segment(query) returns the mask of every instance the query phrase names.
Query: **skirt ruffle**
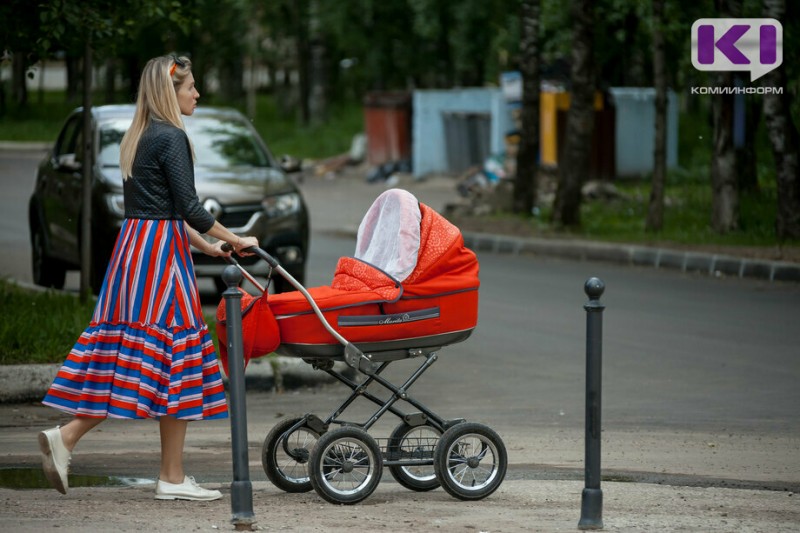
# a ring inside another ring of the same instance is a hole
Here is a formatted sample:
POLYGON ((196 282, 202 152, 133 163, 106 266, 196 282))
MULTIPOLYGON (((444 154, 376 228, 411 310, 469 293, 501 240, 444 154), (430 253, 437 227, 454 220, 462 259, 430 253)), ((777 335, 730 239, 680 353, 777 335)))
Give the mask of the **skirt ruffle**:
POLYGON ((182 221, 128 219, 123 223, 95 309, 92 321, 73 347, 42 403, 74 415, 97 418, 157 418, 167 415, 186 420, 227 418, 226 397, 213 343, 203 318, 191 258, 188 235, 182 221))

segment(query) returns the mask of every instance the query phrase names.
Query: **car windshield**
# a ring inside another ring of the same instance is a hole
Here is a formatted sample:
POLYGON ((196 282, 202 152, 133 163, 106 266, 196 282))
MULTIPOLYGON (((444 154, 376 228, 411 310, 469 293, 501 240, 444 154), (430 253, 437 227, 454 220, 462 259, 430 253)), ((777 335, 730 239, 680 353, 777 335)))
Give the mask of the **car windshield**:
MULTIPOLYGON (((194 147, 197 167, 271 167, 268 156, 247 125, 238 120, 214 116, 195 116, 184 118, 185 127, 194 147)), ((98 161, 102 167, 119 167, 120 143, 125 132, 131 124, 131 118, 114 118, 100 123, 98 161)))

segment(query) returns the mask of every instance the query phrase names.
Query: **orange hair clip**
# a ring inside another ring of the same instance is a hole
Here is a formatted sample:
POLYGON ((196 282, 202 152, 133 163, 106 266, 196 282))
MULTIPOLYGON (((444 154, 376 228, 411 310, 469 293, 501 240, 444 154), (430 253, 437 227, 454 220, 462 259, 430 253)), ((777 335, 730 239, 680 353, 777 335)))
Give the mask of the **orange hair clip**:
POLYGON ((176 61, 171 67, 169 73, 170 77, 172 77, 178 65, 176 61))

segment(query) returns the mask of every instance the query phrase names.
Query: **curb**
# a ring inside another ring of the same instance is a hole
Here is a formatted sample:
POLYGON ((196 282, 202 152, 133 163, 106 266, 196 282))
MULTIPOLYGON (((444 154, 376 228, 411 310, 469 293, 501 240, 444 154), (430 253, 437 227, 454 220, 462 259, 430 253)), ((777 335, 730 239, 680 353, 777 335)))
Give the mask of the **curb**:
POLYGON ((772 282, 800 282, 800 264, 782 261, 759 260, 726 255, 683 251, 634 245, 623 245, 575 240, 563 240, 510 237, 499 235, 469 232, 463 232, 465 245, 477 252, 483 251, 500 254, 521 255, 536 255, 582 261, 596 261, 646 267, 672 269, 687 273, 698 273, 718 277, 754 278, 772 282))
POLYGON ((0 141, 0 151, 5 151, 44 152, 50 149, 52 142, 32 141, 28 142, 8 141, 0 141))

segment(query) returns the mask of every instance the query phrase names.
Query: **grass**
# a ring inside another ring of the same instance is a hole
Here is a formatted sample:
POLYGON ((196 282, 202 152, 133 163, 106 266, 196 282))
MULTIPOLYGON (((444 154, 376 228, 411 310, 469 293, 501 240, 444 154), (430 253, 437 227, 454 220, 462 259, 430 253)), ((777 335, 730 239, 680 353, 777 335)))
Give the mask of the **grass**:
MULTIPOLYGON (((0 315, 3 319, 0 323, 0 364, 7 365, 11 364, 62 363, 83 331, 89 324, 94 308, 94 301, 81 302, 77 296, 63 292, 27 289, 0 278, 0 315)), ((216 348, 218 346, 214 317, 206 315, 205 319, 216 348)))
POLYGON ((32 291, 21 288, 5 280, 0 280, 0 315, 4 317, 0 324, 0 364, 47 363, 63 361, 82 331, 88 324, 93 311, 93 302, 82 303, 73 295, 49 291, 32 291))

